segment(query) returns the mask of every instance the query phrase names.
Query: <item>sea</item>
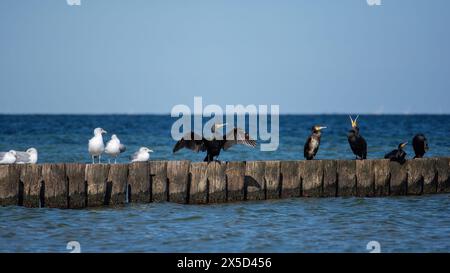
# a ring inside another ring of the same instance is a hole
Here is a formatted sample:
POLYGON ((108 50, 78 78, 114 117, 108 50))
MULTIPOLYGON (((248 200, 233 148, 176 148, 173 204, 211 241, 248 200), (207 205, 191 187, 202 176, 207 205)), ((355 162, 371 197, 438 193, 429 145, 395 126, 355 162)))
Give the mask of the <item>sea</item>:
MULTIPOLYGON (((363 252, 370 252, 375 241, 380 252, 450 252, 450 194, 439 194, 430 196, 367 198, 305 198, 207 205, 182 205, 169 203, 151 204, 128 204, 122 207, 72 210, 41 208, 0 207, 0 252, 71 252, 69 244, 78 243, 82 252, 363 252)), ((51 162, 92 162, 87 150, 87 143, 95 127, 106 129, 105 142, 115 133, 127 147, 127 151, 118 158, 119 163, 129 162, 129 156, 142 146, 152 149, 151 160, 183 160, 202 161, 205 155, 187 150, 171 153, 176 142, 171 135, 172 124, 178 119, 167 115, 0 115, 0 151, 16 150, 20 151, 32 147, 38 148, 40 163, 51 162)), ((262 151, 259 144, 255 149, 244 146, 235 146, 221 153, 219 161, 280 160, 294 160, 303 159, 303 146, 314 124, 328 126, 323 131, 321 145, 317 155, 317 159, 354 159, 347 140, 347 133, 350 128, 349 115, 280 115, 279 120, 279 145, 275 151, 262 151)), ((450 157, 450 115, 361 115, 358 120, 361 132, 368 144, 368 158, 381 158, 400 143, 408 140, 411 145, 413 136, 417 133, 426 134, 430 149, 426 155, 430 157, 450 157)), ((409 158, 413 157, 412 145, 405 148, 409 158)), ((103 162, 107 162, 108 158, 102 157, 103 162)), ((271 141, 257 141, 263 144, 271 141)))

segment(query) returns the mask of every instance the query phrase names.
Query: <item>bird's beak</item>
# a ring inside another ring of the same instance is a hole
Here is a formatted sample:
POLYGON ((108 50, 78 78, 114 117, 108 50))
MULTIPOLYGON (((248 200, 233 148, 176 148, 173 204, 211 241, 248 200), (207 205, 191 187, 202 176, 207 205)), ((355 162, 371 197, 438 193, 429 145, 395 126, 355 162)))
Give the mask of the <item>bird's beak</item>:
POLYGON ((328 128, 325 126, 319 126, 317 129, 320 130, 328 128))
POLYGON ((153 153, 153 150, 149 150, 150 153, 153 153))
POLYGON ((103 130, 102 131, 103 134, 107 134, 107 131, 103 130))
POLYGON ((217 130, 218 129, 223 127, 227 125, 227 123, 222 123, 224 124, 220 124, 216 125, 217 130))
POLYGON ((351 124, 352 128, 358 127, 357 126, 357 120, 359 116, 359 114, 354 121, 350 115, 349 117, 351 121, 351 124))
POLYGON ((409 142, 405 142, 401 144, 401 148, 404 148, 408 143, 409 142))

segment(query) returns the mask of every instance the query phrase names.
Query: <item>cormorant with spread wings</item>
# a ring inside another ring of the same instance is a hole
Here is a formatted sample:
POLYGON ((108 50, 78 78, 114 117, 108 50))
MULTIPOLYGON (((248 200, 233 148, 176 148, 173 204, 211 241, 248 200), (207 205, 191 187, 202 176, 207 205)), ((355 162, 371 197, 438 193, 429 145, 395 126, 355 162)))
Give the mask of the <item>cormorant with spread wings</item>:
POLYGON ((225 151, 235 144, 242 144, 251 147, 256 147, 256 141, 250 138, 249 134, 243 130, 239 128, 233 128, 229 133, 225 135, 220 139, 216 139, 216 130, 226 125, 227 124, 215 124, 211 127, 211 131, 213 135, 212 139, 208 139, 199 136, 193 132, 188 133, 180 140, 176 143, 173 149, 173 153, 174 153, 183 148, 187 148, 195 152, 204 151, 208 152, 204 160, 206 162, 210 162, 214 160, 214 157, 218 157, 222 148, 225 151))

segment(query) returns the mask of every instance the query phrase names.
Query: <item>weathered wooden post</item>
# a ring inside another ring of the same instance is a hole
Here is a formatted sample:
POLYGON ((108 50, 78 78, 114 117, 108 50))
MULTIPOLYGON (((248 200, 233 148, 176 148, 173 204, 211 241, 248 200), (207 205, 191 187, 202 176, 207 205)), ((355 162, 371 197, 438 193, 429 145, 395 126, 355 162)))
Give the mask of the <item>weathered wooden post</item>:
POLYGON ((107 194, 110 196, 105 199, 109 200, 109 204, 114 206, 119 205, 125 204, 127 200, 127 191, 128 169, 128 164, 111 164, 109 170, 107 182, 107 194))
POLYGON ((226 173, 226 162, 221 163, 217 162, 211 162, 207 167, 207 176, 208 182, 209 198, 208 203, 222 203, 227 201, 227 196, 226 173))
POLYGON ((301 175, 300 170, 304 168, 299 165, 303 165, 305 163, 302 161, 281 161, 280 165, 281 185, 281 198, 300 197, 301 193, 301 175))
POLYGON ((65 170, 65 164, 61 163, 53 164, 44 164, 42 167, 42 175, 44 183, 45 189, 45 195, 44 206, 52 208, 68 208, 68 185, 65 170))
POLYGON ((152 192, 151 201, 154 202, 161 202, 168 201, 167 174, 167 161, 149 161, 149 168, 151 184, 151 194, 152 192))
POLYGON ((192 162, 190 165, 190 173, 191 179, 190 192, 189 203, 194 204, 204 204, 208 203, 208 162, 192 162))
POLYGON ((246 161, 245 178, 245 187, 244 185, 246 196, 246 200, 265 200, 265 184, 264 180, 265 168, 265 161, 246 161))
POLYGON ((372 164, 373 172, 374 170, 375 188, 375 196, 388 196, 390 193, 390 181, 389 160, 387 159, 381 159, 377 160, 374 160, 372 164))
POLYGON ((435 161, 434 159, 425 158, 413 159, 408 161, 408 178, 407 195, 419 195, 425 193, 435 193, 437 190, 437 179, 435 161))
POLYGON ((227 201, 241 201, 245 199, 245 192, 244 194, 245 188, 245 162, 227 162, 226 170, 227 188, 227 201))
POLYGON ((188 203, 189 185, 189 171, 190 161, 169 161, 167 167, 167 174, 169 182, 169 201, 177 203, 184 203, 182 204, 188 203))
POLYGON ((86 164, 74 163, 66 163, 65 166, 66 174, 68 182, 68 208, 82 208, 86 207, 87 199, 87 195, 86 188, 87 184, 85 174, 86 176, 86 164))
POLYGON ((335 160, 323 160, 323 191, 322 196, 327 197, 336 197, 337 195, 337 161, 335 160))
POLYGON ((280 161, 266 161, 265 164, 265 172, 264 176, 266 192, 266 199, 279 199, 281 194, 280 168, 280 161))
POLYGON ((137 203, 149 203, 151 200, 151 188, 149 168, 149 164, 146 162, 137 162, 129 164, 127 193, 128 195, 128 202, 137 203))
POLYGON ((42 181, 42 165, 38 164, 26 164, 21 167, 21 177, 20 179, 23 184, 23 206, 32 208, 36 208, 40 206, 41 191, 42 181))
POLYGON ((356 160, 340 160, 337 165, 338 183, 338 196, 356 196, 356 160))
POLYGON ((437 158, 436 167, 438 174, 438 192, 450 192, 450 158, 437 158))
POLYGON ((371 197, 375 195, 375 179, 374 164, 376 164, 374 160, 356 160, 356 175, 357 187, 356 185, 357 192, 357 196, 364 197, 371 197))
POLYGON ((303 165, 303 170, 301 170, 302 176, 302 196, 307 197, 321 197, 323 190, 323 173, 324 175, 323 160, 306 160, 303 165))
POLYGON ((395 195, 393 196, 402 195, 406 195, 407 193, 408 175, 408 165, 407 163, 401 164, 400 163, 391 161, 390 163, 389 161, 390 177, 390 195, 395 195))
POLYGON ((87 164, 86 167, 86 171, 85 175, 87 183, 87 206, 92 207, 97 207, 102 206, 108 203, 107 188, 107 182, 109 170, 109 165, 105 164, 87 164))
POLYGON ((14 205, 18 205, 19 199, 19 188, 20 176, 21 172, 19 167, 16 165, 0 165, 0 205, 3 206, 14 205))

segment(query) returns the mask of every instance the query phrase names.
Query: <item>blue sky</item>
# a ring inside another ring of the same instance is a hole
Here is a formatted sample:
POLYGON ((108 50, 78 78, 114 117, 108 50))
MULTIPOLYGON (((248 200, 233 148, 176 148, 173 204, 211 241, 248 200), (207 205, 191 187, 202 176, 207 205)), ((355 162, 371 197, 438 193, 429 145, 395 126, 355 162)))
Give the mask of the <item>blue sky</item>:
POLYGON ((1 113, 168 113, 175 104, 193 105, 193 96, 202 96, 205 104, 279 104, 281 113, 450 113, 450 52, 450 0, 382 0, 382 6, 369 6, 365 0, 272 0, 165 0, 155 1, 81 0, 81 6, 68 6, 65 0, 3 0, 0 11, 0 89, 1 113))

